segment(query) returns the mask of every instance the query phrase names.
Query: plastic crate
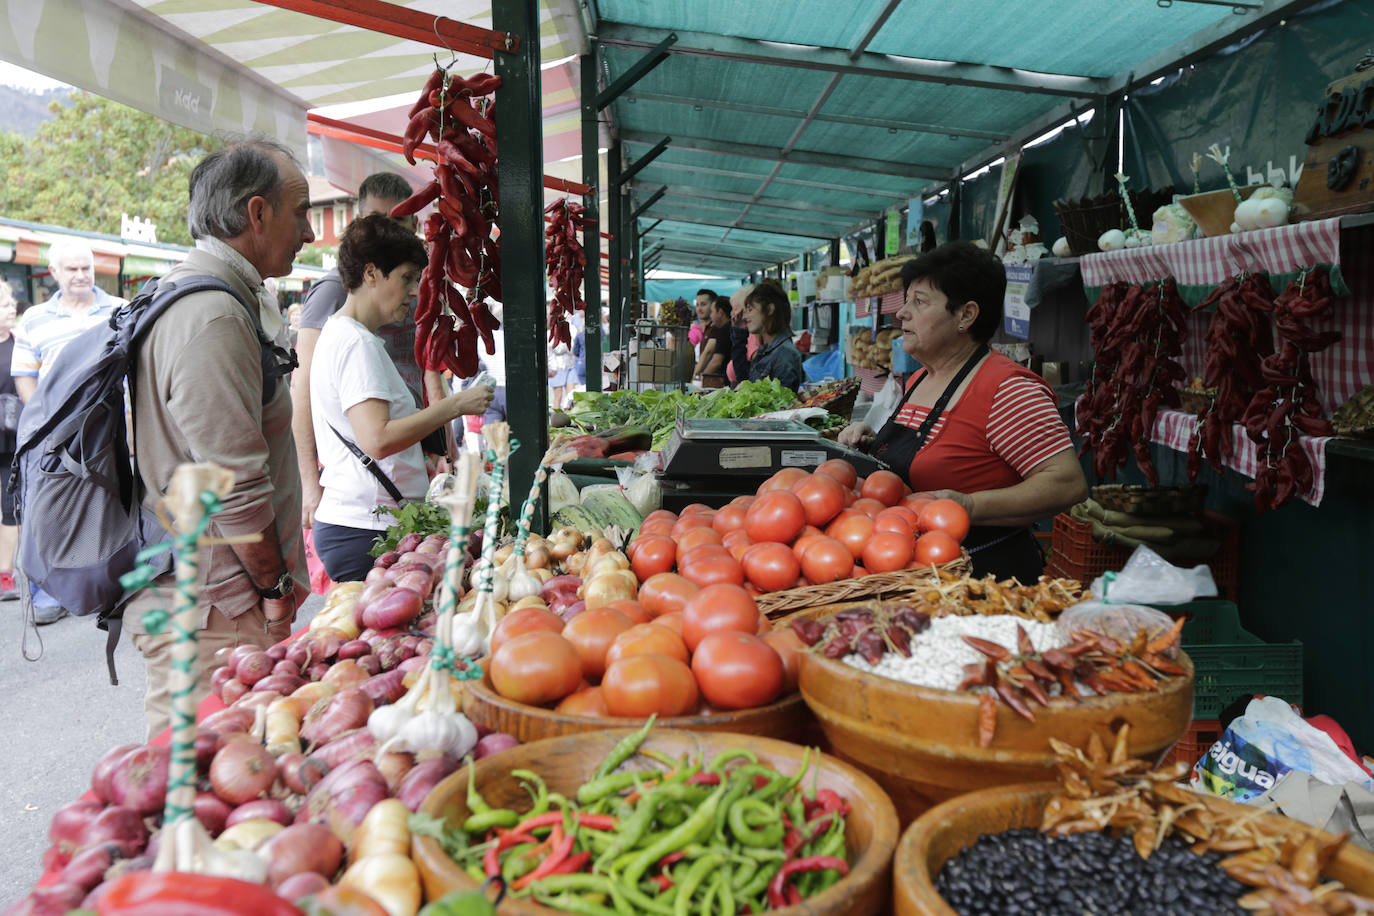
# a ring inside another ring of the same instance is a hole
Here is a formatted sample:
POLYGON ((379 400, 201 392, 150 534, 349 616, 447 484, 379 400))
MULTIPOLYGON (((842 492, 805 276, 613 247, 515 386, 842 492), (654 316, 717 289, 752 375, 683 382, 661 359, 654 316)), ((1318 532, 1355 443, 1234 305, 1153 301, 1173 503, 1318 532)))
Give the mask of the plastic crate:
POLYGON ((1198 601, 1182 605, 1159 608, 1174 615, 1182 614, 1188 618, 1182 632, 1182 646, 1194 663, 1195 673, 1193 717, 1199 721, 1216 719, 1223 709, 1238 698, 1254 694, 1271 695, 1301 706, 1303 698, 1303 662, 1301 641, 1268 644, 1242 628, 1236 604, 1225 601, 1198 601))
MULTIPOLYGON (((1105 572, 1122 570, 1134 549, 1104 544, 1094 539, 1091 525, 1062 512, 1053 521, 1051 562, 1066 577, 1077 579, 1086 586, 1105 572)), ((1233 602, 1238 598, 1239 555, 1239 526, 1223 516, 1208 511, 1202 517, 1210 528, 1220 534, 1222 543, 1216 554, 1206 562, 1211 569, 1220 597, 1233 602)))
POLYGON ((1166 766, 1178 760, 1182 760, 1194 765, 1221 736, 1223 731, 1218 720, 1194 720, 1186 733, 1161 761, 1161 766, 1166 766))

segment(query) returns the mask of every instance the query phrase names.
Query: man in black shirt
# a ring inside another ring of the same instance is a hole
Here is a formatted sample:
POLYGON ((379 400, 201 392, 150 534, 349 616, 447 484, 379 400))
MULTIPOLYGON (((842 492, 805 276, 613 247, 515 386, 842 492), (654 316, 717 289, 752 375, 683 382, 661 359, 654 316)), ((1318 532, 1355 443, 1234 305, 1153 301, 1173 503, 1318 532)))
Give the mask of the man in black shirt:
POLYGON ((701 377, 702 388, 719 388, 726 385, 726 363, 731 353, 732 345, 729 302, 718 297, 711 304, 710 323, 703 343, 702 354, 696 366, 696 374, 701 377))

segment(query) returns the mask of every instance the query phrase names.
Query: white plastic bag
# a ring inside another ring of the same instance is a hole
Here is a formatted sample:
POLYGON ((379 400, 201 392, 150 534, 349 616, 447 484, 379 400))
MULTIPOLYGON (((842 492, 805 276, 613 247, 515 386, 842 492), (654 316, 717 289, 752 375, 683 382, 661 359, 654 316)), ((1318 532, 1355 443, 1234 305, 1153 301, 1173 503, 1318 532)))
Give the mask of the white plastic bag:
POLYGON ((548 479, 549 513, 553 514, 566 507, 580 504, 580 495, 576 486, 562 469, 562 464, 554 465, 548 479))
POLYGON ((1179 604, 1191 601, 1196 598, 1216 596, 1218 592, 1209 567, 1205 564, 1192 568, 1183 568, 1172 565, 1149 547, 1138 546, 1120 572, 1108 572, 1094 580, 1091 586, 1091 593, 1097 600, 1118 604, 1132 603, 1153 606, 1179 604))
POLYGON ((636 467, 630 468, 619 467, 615 469, 620 488, 628 500, 641 517, 646 517, 661 506, 662 493, 660 484, 654 474, 638 469, 638 458, 636 467))
POLYGON ((895 374, 889 374, 887 381, 874 397, 864 422, 875 431, 880 429, 895 411, 903 396, 903 390, 895 374))
POLYGON ((1240 801, 1255 799, 1273 789, 1284 774, 1294 770, 1307 773, 1329 785, 1355 784, 1367 790, 1374 790, 1374 780, 1342 752, 1327 733, 1309 724, 1285 701, 1276 697, 1262 697, 1250 701, 1243 716, 1232 721, 1221 737, 1195 765, 1191 777, 1192 788, 1240 801))

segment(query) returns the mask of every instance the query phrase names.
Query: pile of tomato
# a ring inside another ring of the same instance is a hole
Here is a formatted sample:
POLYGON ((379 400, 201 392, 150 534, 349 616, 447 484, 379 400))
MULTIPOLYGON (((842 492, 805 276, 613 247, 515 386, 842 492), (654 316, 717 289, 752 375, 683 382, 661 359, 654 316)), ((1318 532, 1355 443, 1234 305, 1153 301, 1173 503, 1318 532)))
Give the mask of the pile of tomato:
POLYGON ((970 524, 967 512, 957 501, 913 494, 897 474, 880 469, 861 481, 850 462, 834 458, 810 473, 797 467, 780 470, 761 486, 755 496, 741 496, 719 510, 700 505, 687 506, 680 516, 662 509, 649 514, 627 551, 633 571, 642 583, 671 570, 700 587, 726 582, 758 594, 921 566, 925 567, 957 559, 970 524))
POLYGON ((583 611, 567 621, 541 607, 522 607, 503 616, 493 634, 489 671, 493 688, 503 697, 524 704, 555 708, 558 713, 581 716, 643 718, 655 713, 663 718, 765 706, 797 688, 800 641, 789 627, 773 630, 747 590, 739 584, 717 583, 701 587, 674 572, 664 572, 645 580, 634 599, 622 599, 583 611))

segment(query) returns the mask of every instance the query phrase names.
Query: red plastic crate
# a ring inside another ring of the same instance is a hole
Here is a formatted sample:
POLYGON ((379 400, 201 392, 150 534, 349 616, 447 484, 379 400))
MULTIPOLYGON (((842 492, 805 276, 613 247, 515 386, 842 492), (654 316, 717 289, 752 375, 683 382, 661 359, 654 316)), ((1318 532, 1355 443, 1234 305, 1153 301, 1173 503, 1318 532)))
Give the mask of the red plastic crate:
MULTIPOLYGON (((1062 512, 1055 517, 1053 525, 1051 563, 1061 576, 1077 579, 1086 586, 1107 571, 1120 571, 1134 549, 1107 545, 1094 539, 1091 525, 1062 512)), ((1222 543, 1216 554, 1206 562, 1210 567, 1221 598, 1235 602, 1237 595, 1239 564, 1239 526, 1222 516, 1207 511, 1203 520, 1221 535, 1222 543)))
POLYGON ((1161 762, 1161 766, 1166 766, 1178 760, 1184 760, 1190 764, 1196 763, 1212 746, 1220 737, 1223 732, 1219 722, 1215 720, 1192 721, 1188 730, 1171 751, 1167 753, 1161 762))

